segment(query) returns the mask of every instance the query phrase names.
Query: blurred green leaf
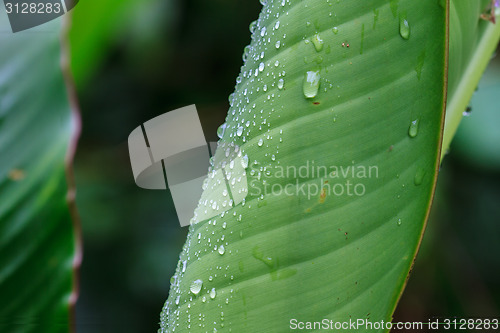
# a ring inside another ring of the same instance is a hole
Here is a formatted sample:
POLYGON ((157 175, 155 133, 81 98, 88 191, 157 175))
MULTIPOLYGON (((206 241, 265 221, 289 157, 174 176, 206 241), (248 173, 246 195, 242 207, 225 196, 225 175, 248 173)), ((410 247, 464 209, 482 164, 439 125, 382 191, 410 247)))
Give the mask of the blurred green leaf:
MULTIPOLYGON (((216 177, 209 179, 197 212, 217 215, 192 226, 172 282, 170 294, 161 315, 162 332, 180 331, 289 332, 292 320, 316 322, 325 318, 337 322, 364 319, 374 322, 389 321, 405 284, 423 232, 435 184, 444 116, 446 27, 446 9, 435 0, 305 1, 285 1, 268 1, 255 25, 251 43, 231 103, 225 132, 219 144, 236 144, 249 162, 247 173, 249 195, 244 202, 223 213, 225 196, 216 177), (282 170, 308 170, 307 176, 279 176, 282 170), (346 175, 331 167, 352 168, 346 175), (328 169, 328 174, 318 175, 318 166, 328 169), (283 193, 286 187, 292 194, 283 193)), ((226 149, 219 148, 213 162, 216 170, 228 161, 226 149)), ((229 184, 241 177, 231 170, 229 184)), ((362 327, 355 331, 386 331, 362 327)))
POLYGON ((500 62, 496 58, 488 67, 478 86, 478 90, 475 93, 470 103, 470 117, 465 118, 461 123, 453 143, 452 148, 457 150, 458 154, 469 163, 472 163, 486 169, 493 170, 500 170, 500 132, 498 128, 500 125, 500 109, 499 105, 500 79, 500 62))
POLYGON ((68 189, 65 170, 70 157, 67 153, 72 137, 77 131, 77 124, 70 111, 70 105, 61 67, 60 19, 23 32, 12 34, 9 30, 7 15, 2 11, 0 20, 0 138, 0 332, 67 332, 72 324, 72 307, 76 299, 74 270, 79 261, 70 209, 72 199, 68 189))
MULTIPOLYGON (((83 86, 96 70, 98 70, 100 63, 105 55, 109 52, 110 47, 123 30, 126 30, 128 24, 133 24, 138 27, 136 18, 140 13, 144 14, 141 18, 151 23, 147 16, 152 14, 146 9, 152 7, 146 5, 157 0, 136 1, 130 0, 87 0, 79 2, 72 12, 72 26, 70 31, 71 53, 71 67, 78 88, 83 86)), ((146 31, 145 27, 151 26, 141 21, 141 27, 146 31)))
MULTIPOLYGON (((450 20, 448 94, 445 127, 443 142, 442 157, 446 154, 468 104, 489 61, 494 50, 500 39, 500 25, 480 18, 482 13, 487 13, 493 2, 489 0, 471 1, 451 0, 450 20)), ((500 8, 496 8, 497 15, 500 8)))

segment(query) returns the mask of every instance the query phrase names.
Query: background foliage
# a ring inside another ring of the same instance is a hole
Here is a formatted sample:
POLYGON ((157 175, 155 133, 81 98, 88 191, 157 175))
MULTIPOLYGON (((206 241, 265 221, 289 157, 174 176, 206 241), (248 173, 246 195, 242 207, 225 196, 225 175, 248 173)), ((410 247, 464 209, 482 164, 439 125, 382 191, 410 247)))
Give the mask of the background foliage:
MULTIPOLYGON (((159 312, 168 294, 169 280, 175 269, 186 231, 179 228, 168 192, 144 191, 135 186, 130 170, 126 140, 131 130, 141 123, 161 113, 189 104, 196 104, 201 115, 206 137, 216 140, 215 129, 223 122, 228 107, 227 96, 233 91, 234 79, 239 71, 243 47, 249 42, 248 24, 257 17, 261 7, 258 1, 241 3, 227 0, 208 2, 200 0, 178 1, 147 0, 138 5, 125 0, 113 20, 105 22, 102 29, 92 32, 84 27, 91 25, 88 20, 75 20, 72 35, 72 47, 77 48, 87 39, 101 40, 95 50, 88 50, 88 57, 73 59, 84 126, 76 161, 77 201, 82 221, 85 255, 82 269, 81 290, 77 316, 79 332, 131 332, 156 330, 159 312), (78 69, 88 59, 97 69, 89 74, 78 69)), ((500 220, 500 211, 496 204, 500 199, 500 149, 494 131, 484 130, 499 124, 497 103, 488 92, 499 92, 499 60, 492 63, 471 104, 473 112, 463 122, 449 155, 444 160, 431 219, 413 274, 396 313, 396 320, 424 320, 435 315, 478 316, 500 316, 500 289, 495 282, 499 276, 500 226, 495 222, 500 220)), ((95 6, 88 0, 80 3, 74 10, 74 17, 88 15, 95 6)), ((103 7, 116 5, 117 1, 101 1, 103 7)), ((95 20, 106 20, 98 15, 95 20)))
POLYGON ((60 64, 61 51, 60 34, 60 19, 30 30, 12 34, 7 16, 0 2, 0 237, 0 332, 67 332, 72 325, 76 296, 76 284, 74 268, 79 262, 78 239, 74 221, 74 192, 68 193, 68 184, 71 180, 67 173, 71 158, 69 152, 78 133, 78 122, 72 110, 60 64))

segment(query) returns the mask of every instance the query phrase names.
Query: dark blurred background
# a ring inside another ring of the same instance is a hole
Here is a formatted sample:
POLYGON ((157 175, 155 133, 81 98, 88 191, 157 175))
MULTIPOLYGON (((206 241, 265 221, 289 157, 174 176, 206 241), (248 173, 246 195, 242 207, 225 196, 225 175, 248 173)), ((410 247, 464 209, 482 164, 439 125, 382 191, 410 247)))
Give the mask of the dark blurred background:
MULTIPOLYGON (((77 307, 77 329, 78 333, 123 332, 157 332, 160 310, 168 294, 170 278, 174 272, 187 230, 179 226, 169 191, 145 191, 135 186, 130 165, 127 144, 128 134, 140 124, 160 114, 186 105, 197 104, 207 140, 216 141, 216 128, 223 123, 228 107, 228 95, 232 92, 242 61, 243 48, 250 42, 249 23, 258 17, 261 5, 258 1, 212 0, 99 0, 80 1, 73 12, 73 25, 70 35, 73 52, 72 65, 81 106, 83 129, 75 161, 76 180, 78 191, 77 202, 82 224, 84 243, 84 261, 81 269, 80 296, 77 307)), ((395 321, 419 321, 436 316, 481 317, 500 316, 500 108, 500 61, 495 57, 471 103, 471 114, 464 119, 451 149, 442 166, 437 193, 427 231, 410 281, 396 312, 395 321)))

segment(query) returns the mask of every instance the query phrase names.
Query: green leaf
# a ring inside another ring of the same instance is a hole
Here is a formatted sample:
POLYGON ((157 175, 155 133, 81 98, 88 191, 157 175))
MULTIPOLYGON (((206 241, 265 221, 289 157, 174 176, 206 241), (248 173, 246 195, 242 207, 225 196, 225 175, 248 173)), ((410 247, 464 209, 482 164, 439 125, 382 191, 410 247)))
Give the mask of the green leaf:
POLYGON ((60 19, 26 31, 12 34, 6 14, 2 13, 0 17, 0 44, 2 48, 0 55, 0 261, 0 332, 67 332, 71 325, 72 307, 76 299, 74 271, 79 259, 70 210, 72 200, 66 178, 66 169, 71 157, 68 151, 70 142, 77 131, 77 122, 72 114, 61 67, 60 19))
MULTIPOLYGON (((389 321, 406 281, 421 239, 435 186, 444 118, 446 34, 446 9, 435 0, 305 1, 267 1, 257 22, 251 26, 253 35, 228 113, 227 126, 213 162, 213 169, 195 217, 199 223, 192 225, 161 318, 162 331, 189 332, 221 331, 246 332, 287 332, 295 326, 291 320, 314 322, 326 319, 335 322, 364 319, 374 322, 389 321), (234 197, 241 194, 243 175, 227 168, 233 155, 250 160, 246 173, 248 196, 235 207, 225 211, 223 194, 217 193, 221 181, 218 174, 223 165, 234 197), (203 281, 200 293, 191 285, 196 280, 203 281), (232 181, 241 188, 234 191, 232 181)), ((355 331, 371 331, 364 326, 355 331)))
MULTIPOLYGON (((449 62, 448 95, 445 129, 443 143, 442 158, 447 151, 459 125, 463 115, 495 48, 500 40, 500 25, 480 18, 482 13, 486 13, 492 4, 492 0, 470 1, 452 0, 450 14, 450 53, 449 62)), ((497 7, 496 14, 500 11, 497 7)))

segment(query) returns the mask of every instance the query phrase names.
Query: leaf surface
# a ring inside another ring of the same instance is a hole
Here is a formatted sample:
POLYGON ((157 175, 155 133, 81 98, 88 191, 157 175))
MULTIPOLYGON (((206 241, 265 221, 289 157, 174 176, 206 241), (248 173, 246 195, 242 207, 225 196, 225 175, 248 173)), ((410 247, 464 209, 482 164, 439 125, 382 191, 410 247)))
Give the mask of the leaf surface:
MULTIPOLYGON (((389 321, 404 286, 423 232, 435 185, 444 116, 446 36, 446 9, 435 0, 305 1, 268 1, 254 25, 251 44, 245 54, 245 63, 239 76, 226 121, 226 127, 213 162, 213 169, 192 226, 175 275, 172 279, 171 292, 161 315, 161 326, 165 332, 229 331, 238 332, 287 332, 300 322, 328 321, 328 325, 360 319, 376 322, 389 321), (218 185, 217 170, 224 170, 236 206, 229 209, 229 195, 225 202, 218 185), (232 157, 237 162, 248 160, 245 176, 230 167, 232 157), (246 190, 248 195, 240 204, 235 198, 246 190)), ((369 331, 363 326, 356 331, 369 331)))

